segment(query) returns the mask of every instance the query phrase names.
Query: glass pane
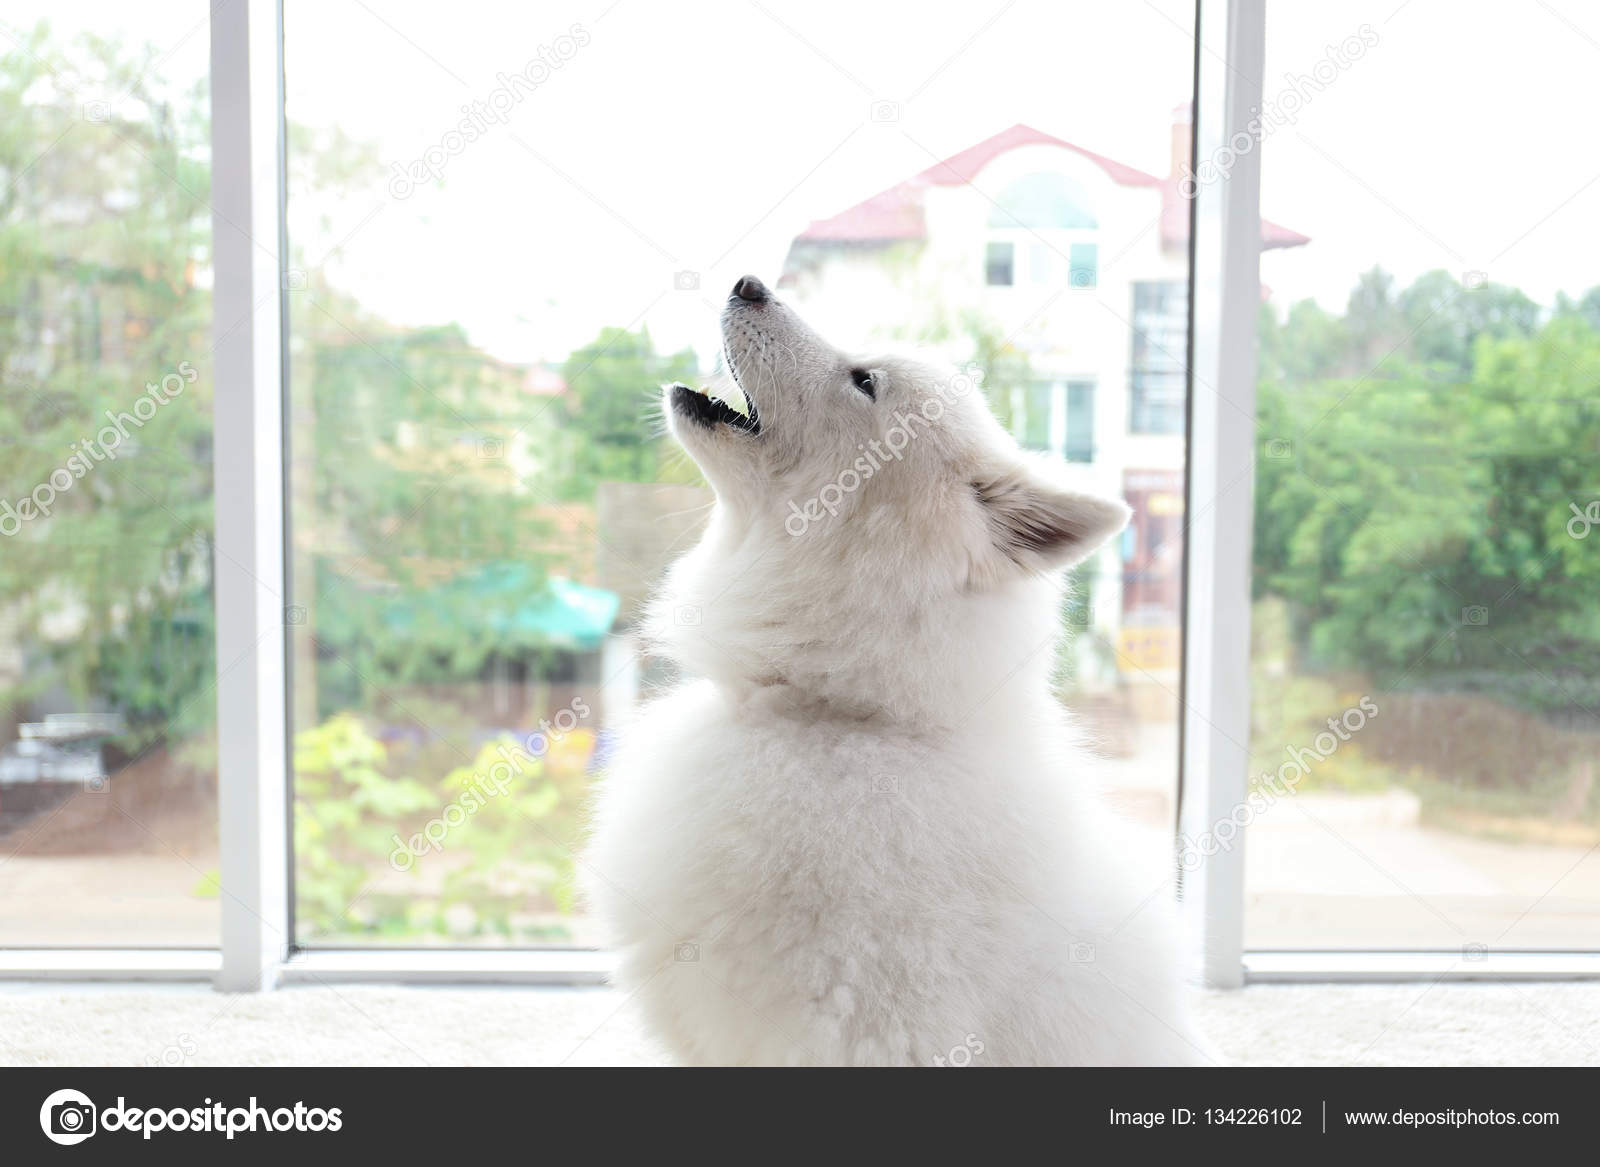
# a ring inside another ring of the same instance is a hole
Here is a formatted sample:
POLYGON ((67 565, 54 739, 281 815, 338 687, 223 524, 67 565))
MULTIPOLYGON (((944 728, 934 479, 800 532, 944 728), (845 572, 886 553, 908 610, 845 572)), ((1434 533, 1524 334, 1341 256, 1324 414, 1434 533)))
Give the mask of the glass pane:
POLYGON ((1098 280, 1098 256, 1097 245, 1093 244, 1073 243, 1070 252, 1070 278, 1073 286, 1080 288, 1092 287, 1098 280))
POLYGON ((1187 285, 1179 280, 1144 281, 1134 284, 1131 329, 1132 351, 1130 403, 1130 429, 1137 434, 1182 434, 1185 422, 1187 307, 1187 285))
POLYGON ((663 442, 651 398, 661 381, 706 379, 717 370, 719 306, 737 276, 754 271, 841 346, 883 338, 920 341, 982 368, 991 404, 1014 435, 1047 447, 1081 488, 1133 499, 1143 512, 1136 533, 1085 565, 1063 619, 1076 633, 1061 659, 1060 693, 1087 724, 1124 803, 1153 822, 1171 823, 1175 771, 1187 224, 1175 177, 1188 155, 1193 5, 996 5, 993 22, 929 22, 922 6, 807 5, 775 15, 756 5, 372 5, 332 2, 290 8, 285 33, 290 146, 293 586, 297 938, 305 944, 583 944, 594 937, 569 895, 586 785, 604 767, 610 734, 670 671, 637 644, 639 607, 666 564, 694 542, 711 498, 691 463, 663 442), (1129 426, 1136 360, 1176 385, 1156 426, 1129 426), (1062 70, 1061 45, 1107 45, 1062 70), (1135 292, 1158 289, 1155 312, 1135 292))
POLYGON ((1095 423, 1095 385, 1091 382, 1074 382, 1067 385, 1067 417, 1065 457, 1076 462, 1092 462, 1094 457, 1095 423))
POLYGON ((1015 244, 992 242, 986 246, 986 283, 991 286, 1011 286, 1014 282, 1014 258, 1015 244))
POLYGON ((1025 408, 1025 421, 1021 442, 1028 448, 1041 451, 1049 451, 1051 444, 1051 424, 1056 386, 1049 382, 1036 382, 1026 387, 1025 408))
POLYGON ((1255 555, 1253 772, 1259 801, 1249 824, 1247 942, 1254 947, 1427 947, 1459 951, 1463 962, 1492 961, 1496 948, 1594 948, 1600 940, 1600 796, 1593 759, 1600 753, 1600 540, 1587 537, 1600 515, 1600 197, 1592 153, 1575 147, 1570 121, 1541 111, 1590 107, 1600 18, 1580 5, 1533 7, 1509 22, 1499 5, 1413 2, 1269 7, 1262 210, 1274 223, 1263 259, 1255 555), (1508 164, 1458 165, 1506 142, 1508 164), (1461 85, 1462 75, 1490 69, 1493 85, 1461 85))
POLYGON ((211 485, 212 383, 207 9, 202 3, 147 7, 11 4, 0 28, 0 173, 0 552, 0 946, 215 946, 218 941, 211 485))

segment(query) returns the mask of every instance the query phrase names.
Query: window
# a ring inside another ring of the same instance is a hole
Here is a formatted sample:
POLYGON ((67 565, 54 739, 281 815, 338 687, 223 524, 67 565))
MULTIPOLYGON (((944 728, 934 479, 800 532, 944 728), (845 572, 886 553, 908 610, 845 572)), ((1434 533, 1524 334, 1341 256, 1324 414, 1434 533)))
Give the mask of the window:
POLYGON ((1066 386, 1066 433, 1064 455, 1068 461, 1088 463, 1094 461, 1095 445, 1095 386, 1093 382, 1080 382, 1069 382, 1066 386))
POLYGON ((1056 267, 1056 253, 1050 246, 1042 242, 1029 243, 1028 251, 1030 280, 1035 285, 1047 285, 1052 281, 1056 267))
POLYGON ((1092 463, 1094 456, 1094 383, 1083 381, 1068 382, 1040 380, 1025 387, 1016 406, 1016 422, 1012 431, 1020 442, 1029 448, 1057 454, 1068 461, 1092 463))
POLYGON ((1020 439, 1024 445, 1030 448, 1043 451, 1052 450, 1052 423, 1054 411, 1055 385, 1050 382, 1036 382, 1026 387, 1025 398, 1024 422, 1020 439))
POLYGON ((204 4, 103 11, 90 21, 54 5, 12 5, 0 67, 0 170, 6 174, 5 259, 0 265, 0 887, 0 947, 217 946, 219 933, 211 453, 213 357, 208 68, 204 4))
MULTIPOLYGON (((1062 470, 1095 491, 1130 493, 1183 476, 1183 442, 1133 443, 1126 362, 1136 336, 1092 297, 1056 302, 1070 282, 1184 284, 1188 255, 1146 170, 1167 154, 1171 105, 1193 93, 1192 4, 1046 6, 1013 14, 949 63, 947 46, 911 46, 893 29, 865 38, 850 5, 822 6, 781 25, 756 6, 696 22, 651 6, 497 11, 498 38, 431 9, 336 1, 284 11, 281 49, 272 5, 214 10, 219 82, 250 78, 209 116, 204 8, 170 24, 141 12, 138 32, 98 22, 96 43, 39 30, 9 62, 7 125, 15 129, 12 193, 52 227, 52 247, 23 233, 1 274, 8 442, 24 461, 2 459, 13 509, 84 435, 54 417, 126 412, 144 426, 69 499, 47 526, 23 514, 0 560, 1 846, 7 879, 27 873, 31 897, 0 902, 0 944, 216 944, 218 915, 257 930, 292 899, 293 933, 259 937, 260 968, 274 969, 286 936, 302 956, 351 947, 537 950, 557 964, 598 939, 572 896, 584 792, 606 765, 615 728, 671 668, 640 650, 638 615, 656 575, 697 536, 709 493, 654 432, 639 387, 716 371, 716 304, 738 274, 757 270, 825 334, 849 346, 891 333, 983 370, 983 391, 1013 433, 1076 464, 1062 470), (231 296, 272 338, 215 413, 204 359, 219 342, 213 305, 231 296), (742 184, 639 183, 639 174, 684 174, 687 127, 713 116, 746 143, 742 184), (266 841, 292 823, 290 848, 218 846, 216 750, 234 751, 225 788, 257 795, 289 774, 293 805, 282 820, 230 811, 231 840, 266 841), (752 39, 770 45, 773 82, 811 96, 802 108, 729 103, 716 62, 752 39), (283 495, 210 472, 213 430, 246 429, 283 495), (248 624, 272 642, 247 668, 217 670, 212 591, 252 613, 220 624, 224 638, 248 624), (67 99, 30 70, 76 52, 113 98, 67 99), (826 45, 841 69, 916 97, 863 109, 855 85, 819 86, 814 45, 826 45), (243 587, 217 545, 232 539, 284 550, 285 561, 243 587), (640 104, 635 83, 666 50, 691 66, 664 98, 640 104), (249 206, 254 248, 214 247, 213 206, 249 206), (1082 35, 1141 48, 1059 69, 1059 44, 1082 35), (238 764, 242 734, 219 735, 211 696, 263 737, 255 768, 238 764), (79 789, 37 816, 21 769, 79 789), (284 208, 251 198, 274 188, 279 113, 288 115, 284 208), (83 865, 58 881, 39 863, 72 845, 83 865), (251 159, 210 158, 215 142, 251 141, 251 159), (83 832, 78 806, 123 832, 83 832), (147 101, 120 101, 142 65, 147 101), (347 70, 351 43, 365 46, 361 76, 347 70), (262 762, 287 742, 288 768, 262 762), (166 404, 135 400, 153 382, 166 404), (270 95, 281 63, 285 105, 270 95)), ((1178 621, 1175 593, 1129 574, 1114 547, 1082 565, 1057 690, 1104 752, 1125 760, 1136 814, 1170 824, 1176 792, 1178 621)), ((1181 551, 1185 528, 1168 490, 1156 574, 1181 551)), ((242 943, 225 927, 223 965, 242 943)))
MULTIPOLYGON (((571 895, 581 805, 621 719, 671 668, 639 650, 637 614, 657 573, 696 536, 708 494, 643 422, 638 386, 714 372, 716 301, 738 273, 760 270, 822 331, 846 344, 888 331, 981 366, 990 403, 1020 441, 1071 462, 1062 473, 1126 496, 1136 512, 1122 545, 1081 566, 1059 695, 1143 784, 1129 801, 1155 822, 1173 811, 1186 516, 1187 217, 1158 178, 1171 102, 1191 92, 1190 6, 1108 12, 1087 4, 1014 15, 963 50, 961 72, 893 37, 863 42, 849 7, 810 9, 794 30, 751 8, 726 27, 647 7, 513 13, 499 42, 534 45, 520 63, 434 11, 335 2, 286 13, 289 256, 282 271, 239 266, 211 237, 211 205, 239 185, 212 162, 205 9, 18 25, 0 72, 13 217, 0 293, 0 867, 0 946, 216 945, 220 904, 257 908, 219 891, 217 695, 272 722, 271 701, 216 664, 223 504, 241 492, 212 474, 217 302, 225 289, 278 288, 287 308, 287 426, 287 495, 249 511, 252 535, 290 516, 284 610, 292 735, 295 939, 303 946, 582 947, 595 939, 571 895), (731 118, 749 148, 741 187, 639 185, 637 174, 682 171, 684 132, 712 112, 731 118), (727 106, 716 69, 724 39, 761 36, 781 46, 769 65, 777 82, 817 96, 804 110, 727 106), (907 110, 818 86, 815 44, 858 77, 892 63, 907 110), (627 95, 663 46, 701 69, 645 107, 627 95), (1054 47, 1089 24, 1104 43, 1144 47, 1059 74, 1054 47), (1129 289, 1127 322, 1112 324, 1098 295, 1056 303, 1067 285, 1129 289), (343 69, 349 43, 369 45, 362 78, 343 69)), ((1489 28, 1421 2, 1393 10, 1271 8, 1267 67, 1232 74, 1295 79, 1261 95, 1264 123, 1260 274, 1242 300, 1260 320, 1253 512, 1226 510, 1225 534, 1253 530, 1252 633, 1251 786, 1244 938, 1252 948, 1437 947, 1473 965, 1504 949, 1592 949, 1600 902, 1595 610, 1597 290, 1580 258, 1595 252, 1600 193, 1557 124, 1456 85, 1453 118, 1428 120, 1429 156, 1372 133, 1441 59, 1539 60, 1523 86, 1552 108, 1582 108, 1589 48, 1539 22, 1489 28), (1468 155, 1486 136, 1524 143, 1464 204, 1429 158, 1468 155)), ((1202 504, 1223 512, 1250 458, 1242 448, 1202 504)), ((1194 401, 1244 435, 1198 375, 1194 401)), ((1215 191, 1216 160, 1200 162, 1198 198, 1215 191)), ((1179 124, 1168 179, 1190 165, 1179 124)))
MULTIPOLYGON (((1600 196, 1591 161, 1571 151, 1571 124, 1528 116, 1532 105, 1561 109, 1586 100, 1595 51, 1562 22, 1458 19, 1455 6, 1415 4, 1396 12, 1353 3, 1306 7, 1278 2, 1268 8, 1265 78, 1299 77, 1316 65, 1326 76, 1305 109, 1268 135, 1261 152, 1264 241, 1257 405, 1251 786, 1270 800, 1247 827, 1245 941, 1253 948, 1436 948, 1492 975, 1504 949, 1591 949, 1600 935, 1600 693, 1595 686, 1600 582, 1594 527, 1600 498, 1600 293, 1592 257, 1600 252, 1600 196), (1516 140, 1515 165, 1487 170, 1464 202, 1436 159, 1467 156, 1480 142, 1516 140), (1429 86, 1450 86, 1449 112, 1412 110, 1407 132, 1374 135, 1371 128, 1429 86), (1451 60, 1517 62, 1495 93, 1452 85, 1451 60), (1290 228, 1310 241, 1288 249, 1271 245, 1290 228)), ((1264 108, 1296 99, 1269 79, 1264 108)))
POLYGON ((1130 430, 1143 434, 1173 434, 1183 432, 1186 379, 1187 292, 1183 285, 1174 281, 1140 282, 1133 285, 1132 326, 1132 357, 1130 367, 1130 430))
POLYGON ((989 242, 986 248, 985 269, 986 273, 985 282, 990 286, 1002 286, 1009 287, 1014 284, 1014 267, 1015 245, 1009 242, 989 242))
POLYGON ((1089 205, 1089 199, 1081 184, 1061 172, 1033 173, 1012 183, 999 196, 988 218, 989 227, 1018 227, 1036 229, 1080 229, 1097 227, 1097 220, 1089 205))
MULTIPOLYGON (((287 206, 294 281, 289 294, 292 603, 303 615, 291 631, 297 942, 309 949, 358 945, 583 946, 597 939, 572 898, 584 793, 657 662, 639 660, 638 614, 659 572, 695 540, 710 494, 651 427, 643 386, 710 376, 717 360, 716 304, 743 271, 758 272, 824 334, 847 346, 888 330, 982 366, 993 399, 1025 442, 1091 465, 1103 489, 1116 491, 1129 458, 1095 464, 1093 389, 1033 372, 1096 351, 1110 321, 1050 309, 1063 284, 1099 280, 1097 243, 1052 234, 1041 263, 1036 232, 1106 231, 1112 209, 1126 273, 1182 271, 1183 255, 1163 249, 1160 192, 1072 142, 1128 142, 1130 155, 1165 154, 1171 104, 1190 94, 1189 7, 1108 18, 1089 8, 1034 10, 1012 32, 973 42, 961 86, 936 81, 906 112, 936 119, 972 107, 972 77, 993 77, 977 115, 928 135, 856 109, 849 91, 786 107, 728 106, 716 65, 737 38, 760 38, 773 83, 817 91, 813 45, 826 44, 844 69, 877 77, 888 57, 910 93, 943 62, 940 52, 863 35, 847 5, 809 10, 791 30, 753 6, 712 22, 625 5, 596 20, 587 10, 514 9, 492 43, 448 14, 419 6, 376 19, 365 4, 334 2, 285 12, 284 67, 291 124, 287 206), (751 142, 740 187, 638 183, 639 173, 682 173, 685 130, 713 112, 751 142), (1048 47, 1088 13, 1161 50, 1063 78, 1048 47), (665 48, 704 78, 640 105, 635 78, 665 48), (1109 96, 1161 91, 1134 116, 1109 96), (1073 171, 1106 175, 1099 208, 1073 171), (367 44, 362 77, 345 68, 345 45, 367 44), (1010 85, 1019 52, 1031 59, 1026 86, 1010 85), (607 240, 607 263, 594 264, 594 239, 607 240), (831 153, 852 124, 866 129, 831 153)), ((1174 797, 1176 688, 1118 667, 1123 579, 1111 548, 1089 565, 1096 619, 1074 648, 1082 664, 1062 692, 1119 752, 1141 758, 1153 814, 1174 797)), ((1158 452, 1161 469, 1182 466, 1182 447, 1158 452)))
POLYGON ((1091 243, 1074 243, 1070 245, 1069 260, 1069 278, 1072 288, 1091 288, 1098 284, 1098 246, 1091 243))

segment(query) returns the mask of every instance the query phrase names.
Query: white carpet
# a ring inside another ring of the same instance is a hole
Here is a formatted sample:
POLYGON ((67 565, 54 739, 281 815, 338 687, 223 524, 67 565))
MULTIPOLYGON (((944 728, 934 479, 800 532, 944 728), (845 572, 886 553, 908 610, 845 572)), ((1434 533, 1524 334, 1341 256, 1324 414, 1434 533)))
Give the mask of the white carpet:
MULTIPOLYGON (((297 987, 260 995, 223 996, 202 987, 0 984, 0 1064, 13 1065, 666 1065, 666 1060, 642 1032, 635 1009, 619 995, 606 989, 490 988, 297 987)), ((1600 1066, 1600 984, 1420 985, 1376 986, 1263 986, 1198 998, 1206 1030, 1223 1052, 1240 1064, 1511 1065, 1540 1064, 1600 1066)))

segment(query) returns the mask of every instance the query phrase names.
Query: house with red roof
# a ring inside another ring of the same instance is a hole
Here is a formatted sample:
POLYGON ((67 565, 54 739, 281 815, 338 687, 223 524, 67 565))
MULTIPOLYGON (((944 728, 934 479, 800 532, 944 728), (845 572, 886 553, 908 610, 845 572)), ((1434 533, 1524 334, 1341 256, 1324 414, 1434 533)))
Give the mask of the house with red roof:
MULTIPOLYGON (((939 343, 957 363, 996 349, 1024 357, 987 370, 985 388, 999 415, 1022 444, 1050 453, 1083 489, 1125 497, 1137 512, 1117 554, 1102 554, 1092 587, 1095 624, 1114 642, 1124 668, 1160 675, 1177 669, 1182 540, 1189 210, 1183 183, 1190 159, 1189 105, 1174 110, 1167 176, 1155 176, 1031 126, 1016 124, 806 228, 792 241, 778 286, 824 334, 860 338, 861 321, 894 322, 896 337, 939 343)), ((1308 237, 1263 219, 1263 249, 1303 247, 1308 237)))

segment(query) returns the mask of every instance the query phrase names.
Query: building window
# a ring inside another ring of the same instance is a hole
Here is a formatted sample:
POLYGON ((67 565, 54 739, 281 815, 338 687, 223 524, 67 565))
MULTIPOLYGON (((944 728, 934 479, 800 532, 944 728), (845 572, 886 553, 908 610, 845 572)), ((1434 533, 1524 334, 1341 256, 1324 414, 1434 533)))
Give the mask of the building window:
POLYGON ((1176 434, 1184 431, 1186 398, 1187 292, 1181 281, 1152 281, 1133 284, 1132 351, 1130 366, 1130 431, 1142 434, 1176 434))
POLYGON ((985 283, 990 286, 1014 286, 1015 253, 1015 245, 1009 242, 991 242, 987 244, 985 267, 985 283))
POLYGON ((1036 242, 1029 245, 1029 274, 1031 282, 1035 285, 1043 286, 1050 283, 1055 270, 1053 249, 1045 243, 1036 242))
POLYGON ((988 224, 992 227, 1018 227, 1038 229, 1073 229, 1096 228, 1098 224, 1087 194, 1083 187, 1063 174, 1040 172, 1016 180, 1002 192, 989 215, 988 224))
POLYGON ((1091 381, 1069 382, 1066 387, 1066 423, 1065 444, 1062 452, 1067 461, 1091 463, 1094 458, 1094 426, 1095 384, 1091 381))
POLYGON ((1013 432, 1021 444, 1027 448, 1055 454, 1071 462, 1092 462, 1094 455, 1094 405, 1095 383, 1091 381, 1037 381, 1025 386, 1014 399, 1013 432))
POLYGON ((1075 243, 1070 246, 1069 259, 1069 277, 1072 288, 1091 288, 1098 285, 1098 246, 1093 243, 1075 243))

